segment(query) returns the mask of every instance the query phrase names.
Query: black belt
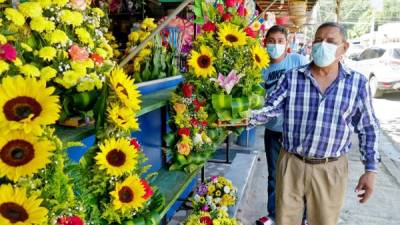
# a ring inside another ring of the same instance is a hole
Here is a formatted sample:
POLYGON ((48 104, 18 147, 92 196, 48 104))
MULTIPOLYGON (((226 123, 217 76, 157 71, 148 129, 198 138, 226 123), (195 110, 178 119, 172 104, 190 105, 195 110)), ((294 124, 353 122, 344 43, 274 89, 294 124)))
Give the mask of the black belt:
POLYGON ((316 158, 312 158, 304 157, 296 154, 292 154, 297 158, 308 164, 313 164, 313 165, 326 163, 336 161, 340 158, 334 157, 322 158, 320 159, 316 158))

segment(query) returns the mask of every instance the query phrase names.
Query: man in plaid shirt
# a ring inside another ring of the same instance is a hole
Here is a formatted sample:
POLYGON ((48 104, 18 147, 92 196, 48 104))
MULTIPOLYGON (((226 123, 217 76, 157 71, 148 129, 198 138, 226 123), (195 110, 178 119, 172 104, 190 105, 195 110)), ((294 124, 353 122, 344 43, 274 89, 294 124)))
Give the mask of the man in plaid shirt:
POLYGON ((276 225, 301 225, 302 216, 305 206, 307 207, 307 218, 310 225, 337 225, 347 187, 348 164, 347 153, 351 147, 351 137, 354 131, 358 134, 362 159, 365 166, 365 173, 361 176, 356 189, 361 203, 366 202, 372 194, 376 175, 377 165, 380 160, 378 149, 379 123, 374 113, 367 77, 349 69, 339 62, 349 46, 346 40, 345 33, 341 26, 335 23, 324 23, 317 29, 312 50, 313 61, 307 65, 287 72, 280 80, 276 90, 267 97, 264 108, 253 111, 251 123, 266 122, 271 118, 280 115, 284 115, 283 134, 283 148, 280 154, 278 162, 276 197, 276 225))

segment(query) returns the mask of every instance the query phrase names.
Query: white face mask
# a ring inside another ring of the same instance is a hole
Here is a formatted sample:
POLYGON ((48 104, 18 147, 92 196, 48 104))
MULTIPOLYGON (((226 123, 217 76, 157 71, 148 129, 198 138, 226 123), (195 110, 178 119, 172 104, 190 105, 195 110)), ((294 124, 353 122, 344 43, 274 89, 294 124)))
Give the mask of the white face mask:
POLYGON ((313 62, 319 67, 326 67, 333 63, 336 59, 336 51, 339 46, 340 45, 337 45, 325 42, 321 42, 319 43, 315 43, 312 47, 312 52, 313 62))
POLYGON ((267 51, 269 55, 271 58, 276 59, 283 55, 285 51, 286 47, 286 45, 278 44, 267 44, 267 51))

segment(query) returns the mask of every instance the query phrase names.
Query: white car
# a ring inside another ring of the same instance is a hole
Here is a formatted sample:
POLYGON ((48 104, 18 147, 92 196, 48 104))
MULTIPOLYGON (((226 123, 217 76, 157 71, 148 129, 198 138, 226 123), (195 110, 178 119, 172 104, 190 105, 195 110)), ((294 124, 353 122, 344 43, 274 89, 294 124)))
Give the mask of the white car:
POLYGON ((390 45, 375 46, 367 48, 358 55, 354 55, 350 56, 346 63, 351 68, 365 75, 369 80, 371 90, 373 97, 377 98, 382 97, 384 93, 400 92, 400 44, 394 44, 390 45))

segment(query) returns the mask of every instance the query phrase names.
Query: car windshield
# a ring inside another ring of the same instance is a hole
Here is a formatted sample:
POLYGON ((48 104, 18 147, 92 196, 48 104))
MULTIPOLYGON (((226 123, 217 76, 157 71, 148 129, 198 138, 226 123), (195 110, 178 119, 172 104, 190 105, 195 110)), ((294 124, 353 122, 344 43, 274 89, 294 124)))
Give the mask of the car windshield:
POLYGON ((393 57, 396 59, 400 59, 400 48, 394 48, 393 51, 393 57))

